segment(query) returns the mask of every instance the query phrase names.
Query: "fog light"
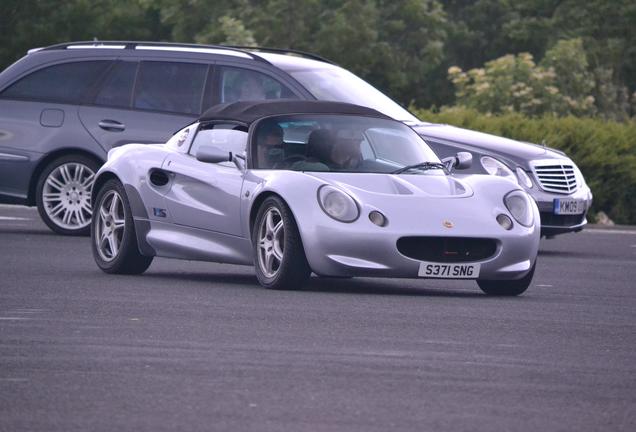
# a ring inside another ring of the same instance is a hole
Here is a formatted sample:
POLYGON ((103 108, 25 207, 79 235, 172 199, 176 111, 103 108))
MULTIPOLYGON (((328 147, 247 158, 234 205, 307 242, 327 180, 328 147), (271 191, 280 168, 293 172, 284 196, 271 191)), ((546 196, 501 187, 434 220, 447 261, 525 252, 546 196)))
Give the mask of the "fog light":
POLYGON ((370 221, 378 226, 383 227, 387 224, 387 220, 385 216, 381 213, 378 211, 372 211, 369 213, 369 217, 370 221))
POLYGON ((499 214, 496 218, 497 222, 505 229, 508 230, 512 229, 513 225, 513 223, 510 217, 504 214, 499 214))

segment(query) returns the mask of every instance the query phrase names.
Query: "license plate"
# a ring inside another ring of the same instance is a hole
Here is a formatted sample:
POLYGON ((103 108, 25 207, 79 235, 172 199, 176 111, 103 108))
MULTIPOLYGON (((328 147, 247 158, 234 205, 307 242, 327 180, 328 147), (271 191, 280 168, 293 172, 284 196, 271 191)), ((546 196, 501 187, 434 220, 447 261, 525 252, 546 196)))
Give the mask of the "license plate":
POLYGON ((565 215, 582 214, 585 210, 585 202, 581 200, 571 199, 554 199, 553 204, 554 214, 561 215, 565 215))
POLYGON ((419 267, 418 276, 426 278, 455 279, 474 279, 478 278, 480 271, 480 264, 467 264, 445 263, 421 262, 419 267))

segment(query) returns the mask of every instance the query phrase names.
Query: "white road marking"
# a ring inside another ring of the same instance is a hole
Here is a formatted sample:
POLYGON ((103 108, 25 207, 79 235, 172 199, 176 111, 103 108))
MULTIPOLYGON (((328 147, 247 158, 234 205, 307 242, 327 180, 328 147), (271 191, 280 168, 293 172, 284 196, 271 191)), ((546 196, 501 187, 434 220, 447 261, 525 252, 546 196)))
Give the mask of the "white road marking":
POLYGON ((20 309, 16 309, 8 311, 10 313, 27 314, 40 313, 45 311, 45 309, 35 309, 27 308, 24 308, 20 309))
POLYGON ((16 217, 0 216, 0 221, 4 220, 9 221, 13 220, 18 221, 24 221, 31 220, 30 218, 16 217))
POLYGON ((7 382, 28 382, 29 380, 25 378, 0 378, 0 381, 7 382))
POLYGON ((538 284, 535 286, 540 287, 553 287, 553 285, 545 284, 538 284))
POLYGON ((13 320, 17 321, 18 320, 30 320, 30 318, 22 317, 0 317, 0 320, 5 320, 9 321, 13 320))
POLYGON ((619 234, 636 235, 636 230, 627 230, 599 229, 595 229, 591 228, 589 229, 585 229, 581 232, 587 233, 600 234, 619 234))

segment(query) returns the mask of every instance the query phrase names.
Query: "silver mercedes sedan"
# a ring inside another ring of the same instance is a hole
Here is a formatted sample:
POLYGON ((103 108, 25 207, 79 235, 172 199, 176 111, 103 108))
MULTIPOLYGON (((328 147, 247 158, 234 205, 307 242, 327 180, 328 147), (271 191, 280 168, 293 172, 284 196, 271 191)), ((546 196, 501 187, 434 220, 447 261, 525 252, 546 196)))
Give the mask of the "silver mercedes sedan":
POLYGON ((370 108, 335 102, 282 100, 278 101, 238 102, 212 107, 195 122, 175 134, 167 143, 154 145, 130 144, 110 150, 106 164, 98 171, 93 189, 94 215, 91 225, 93 255, 98 266, 107 273, 143 273, 155 256, 238 264, 255 266, 258 281, 266 288, 299 289, 312 272, 319 276, 344 277, 358 276, 459 279, 475 280, 484 293, 495 295, 519 295, 528 288, 534 273, 540 237, 540 219, 536 202, 515 182, 496 176, 455 174, 471 165, 471 155, 463 152, 442 162, 413 129, 370 108))

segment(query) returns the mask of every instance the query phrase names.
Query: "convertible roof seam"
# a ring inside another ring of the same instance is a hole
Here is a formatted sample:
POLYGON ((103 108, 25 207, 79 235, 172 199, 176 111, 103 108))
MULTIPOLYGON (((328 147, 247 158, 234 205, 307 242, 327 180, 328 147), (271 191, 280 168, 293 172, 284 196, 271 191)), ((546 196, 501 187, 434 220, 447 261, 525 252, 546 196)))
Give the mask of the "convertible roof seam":
POLYGON ((281 100, 241 101, 217 105, 210 108, 200 116, 199 121, 226 120, 231 120, 243 122, 248 125, 262 118, 283 115, 322 114, 351 115, 357 115, 392 120, 391 118, 373 109, 352 104, 329 101, 303 101, 292 99, 279 99, 281 100))

